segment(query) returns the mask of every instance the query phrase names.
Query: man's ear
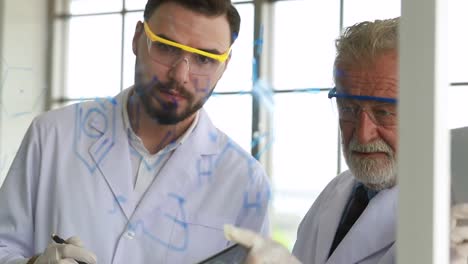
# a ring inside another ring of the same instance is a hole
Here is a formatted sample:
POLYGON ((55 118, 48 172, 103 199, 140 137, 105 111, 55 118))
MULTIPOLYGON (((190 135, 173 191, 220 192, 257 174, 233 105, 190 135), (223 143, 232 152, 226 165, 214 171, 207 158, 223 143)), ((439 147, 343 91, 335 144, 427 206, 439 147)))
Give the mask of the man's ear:
POLYGON ((136 25, 134 36, 132 42, 132 49, 134 54, 137 55, 138 47, 138 42, 141 36, 144 32, 144 26, 142 22, 140 21, 138 21, 136 25))

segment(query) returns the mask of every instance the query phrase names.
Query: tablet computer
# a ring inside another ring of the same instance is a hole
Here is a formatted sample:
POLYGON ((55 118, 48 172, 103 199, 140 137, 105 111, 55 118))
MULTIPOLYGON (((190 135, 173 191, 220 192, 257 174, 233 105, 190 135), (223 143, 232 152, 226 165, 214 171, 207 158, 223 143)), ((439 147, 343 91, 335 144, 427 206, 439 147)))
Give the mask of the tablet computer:
POLYGON ((198 264, 240 264, 244 263, 248 253, 248 249, 243 246, 239 244, 235 244, 231 246, 230 246, 210 257, 197 263, 198 264))

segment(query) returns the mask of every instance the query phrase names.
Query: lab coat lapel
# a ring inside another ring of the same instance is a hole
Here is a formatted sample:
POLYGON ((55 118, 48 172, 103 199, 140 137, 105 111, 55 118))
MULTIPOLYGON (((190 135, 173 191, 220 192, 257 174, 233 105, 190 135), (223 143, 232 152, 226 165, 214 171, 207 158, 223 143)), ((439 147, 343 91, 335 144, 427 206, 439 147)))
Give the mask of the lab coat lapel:
POLYGON ((333 240, 340 220, 344 209, 347 203, 355 181, 353 177, 343 177, 343 181, 337 187, 336 192, 330 193, 331 196, 329 202, 323 204, 320 210, 320 216, 318 228, 316 256, 315 263, 326 263, 333 240))
POLYGON ((94 161, 97 168, 104 177, 114 196, 116 202, 129 220, 134 210, 131 197, 133 184, 131 175, 130 156, 127 138, 123 125, 122 114, 122 93, 115 99, 107 99, 100 103, 104 106, 106 115, 105 126, 102 119, 94 119, 90 120, 89 126, 103 133, 91 146, 88 150, 90 155, 94 161), (106 126, 105 130, 101 129, 106 126))
POLYGON ((391 246, 395 241, 395 231, 398 189, 395 186, 394 188, 380 191, 370 202, 362 214, 336 249, 334 253, 329 259, 329 263, 356 263, 385 248, 391 246))

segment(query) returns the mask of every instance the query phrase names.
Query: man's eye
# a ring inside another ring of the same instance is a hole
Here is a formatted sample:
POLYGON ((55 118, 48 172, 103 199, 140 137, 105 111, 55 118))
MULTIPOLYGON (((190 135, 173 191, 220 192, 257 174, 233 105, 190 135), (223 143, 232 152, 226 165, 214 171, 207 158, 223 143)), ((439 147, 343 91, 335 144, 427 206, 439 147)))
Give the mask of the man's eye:
POLYGON ((373 111, 376 116, 390 116, 395 114, 394 112, 384 109, 377 109, 373 111))
POLYGON ((374 107, 372 111, 374 112, 374 115, 379 116, 395 116, 396 114, 396 108, 391 106, 381 106, 377 107, 374 107))
POLYGON ((355 107, 349 106, 340 106, 340 111, 344 113, 353 113, 355 111, 355 107))
POLYGON ((180 50, 180 49, 160 42, 156 42, 152 45, 161 52, 169 53, 174 54, 179 52, 180 50))
POLYGON ((213 59, 206 56, 201 55, 197 54, 195 55, 195 59, 198 65, 199 64, 212 64, 216 62, 217 61, 213 59))

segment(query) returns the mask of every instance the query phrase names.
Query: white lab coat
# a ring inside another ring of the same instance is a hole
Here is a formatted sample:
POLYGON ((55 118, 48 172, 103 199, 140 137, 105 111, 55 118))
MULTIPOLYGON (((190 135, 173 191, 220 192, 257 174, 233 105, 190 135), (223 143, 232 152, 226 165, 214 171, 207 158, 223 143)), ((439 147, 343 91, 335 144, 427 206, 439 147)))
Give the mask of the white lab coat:
POLYGON ((367 207, 329 258, 328 255, 341 217, 356 181, 350 172, 346 171, 335 178, 321 193, 302 221, 298 230, 298 237, 292 253, 304 264, 312 263, 317 264, 325 263, 330 264, 372 264, 376 263, 383 264, 395 263, 395 246, 396 218, 398 191, 397 187, 380 191, 369 203, 367 207))
POLYGON ((193 263, 211 255, 227 246, 229 242, 223 236, 223 224, 232 224, 267 234, 268 226, 266 211, 270 194, 268 180, 259 163, 215 127, 202 109, 198 124, 190 136, 174 152, 140 201, 134 199, 129 145, 122 119, 122 93, 117 98, 83 103, 48 112, 36 118, 29 128, 0 191, 0 263, 13 263, 14 260, 43 252, 49 243, 51 234, 56 233, 64 238, 75 235, 82 239, 86 247, 97 255, 99 263, 193 263))

